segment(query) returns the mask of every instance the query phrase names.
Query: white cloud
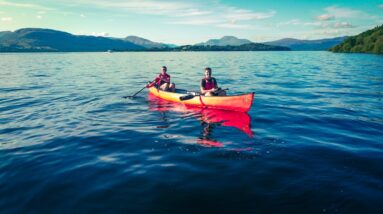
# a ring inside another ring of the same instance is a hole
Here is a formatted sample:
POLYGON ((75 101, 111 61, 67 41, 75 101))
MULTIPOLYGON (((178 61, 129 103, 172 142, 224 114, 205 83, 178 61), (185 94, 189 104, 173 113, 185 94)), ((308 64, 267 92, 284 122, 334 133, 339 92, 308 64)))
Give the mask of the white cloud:
POLYGON ((206 2, 202 1, 186 1, 166 0, 162 1, 156 0, 129 0, 131 1, 117 0, 112 1, 104 0, 77 0, 76 2, 84 5, 96 7, 104 9, 120 10, 140 14, 146 14, 165 17, 169 19, 166 23, 171 24, 200 25, 206 25, 217 26, 217 24, 231 28, 237 27, 238 28, 246 26, 245 23, 235 24, 225 24, 231 21, 246 21, 266 19, 272 17, 276 14, 276 11, 272 10, 264 12, 256 12, 251 10, 234 7, 230 7, 221 3, 218 1, 210 1, 206 2))
POLYGON ((331 25, 327 28, 320 28, 312 30, 304 31, 303 31, 298 34, 302 35, 306 35, 311 39, 317 39, 334 37, 345 36, 349 36, 358 35, 358 34, 374 27, 376 26, 365 25, 357 26, 350 25, 354 27, 339 28, 335 28, 333 23, 332 25, 331 25))
POLYGON ((105 37, 109 36, 109 33, 103 32, 92 32, 91 35, 94 36, 100 36, 105 37))
POLYGON ((383 9, 383 4, 381 4, 377 6, 380 8, 383 9))
POLYGON ((362 11, 352 9, 348 8, 343 8, 335 6, 333 6, 325 8, 325 11, 329 14, 333 15, 336 18, 350 18, 367 19, 375 19, 376 17, 377 16, 372 16, 362 11))
POLYGON ((318 16, 317 15, 316 20, 322 21, 326 21, 333 20, 335 19, 335 16, 330 14, 324 14, 322 15, 318 16))
POLYGON ((115 1, 101 0, 79 0, 78 2, 88 5, 92 5, 97 7, 106 8, 118 9, 127 10, 133 12, 145 14, 160 15, 176 16, 181 15, 188 12, 193 6, 193 5, 186 3, 174 1, 156 1, 150 0, 152 1, 144 0, 141 1, 137 0, 126 1, 120 0, 115 1))
POLYGON ((6 22, 12 21, 14 19, 11 17, 3 17, 2 16, 1 21, 6 22))
POLYGON ((188 19, 190 20, 186 20, 174 21, 168 22, 168 24, 174 24, 191 25, 208 25, 221 23, 221 21, 212 19, 188 19))
POLYGON ((285 22, 281 22, 277 24, 277 26, 286 25, 301 25, 302 23, 302 21, 298 19, 293 19, 285 22))
POLYGON ((230 19, 235 20, 255 20, 266 19, 271 17, 275 15, 276 13, 275 11, 263 12, 254 12, 249 10, 233 8, 229 8, 224 15, 230 19))
POLYGON ((276 26, 277 26, 277 27, 285 25, 293 25, 298 26, 296 25, 303 26, 319 26, 324 27, 328 25, 322 22, 317 21, 315 22, 305 22, 299 19, 293 19, 285 22, 278 23, 276 26))
POLYGON ((335 28, 353 28, 356 27, 347 22, 337 22, 332 26, 335 28))
POLYGON ((37 19, 41 19, 44 18, 40 15, 37 15, 36 17, 37 19))
POLYGON ((44 10, 54 10, 54 9, 42 6, 37 4, 23 3, 19 3, 11 2, 3 0, 0 0, 0 6, 6 6, 22 8, 28 8, 44 10))
POLYGON ((84 14, 80 14, 80 17, 85 18, 86 16, 84 14))
POLYGON ((188 20, 184 20, 168 22, 168 24, 188 25, 208 26, 213 26, 221 28, 241 29, 251 28, 251 25, 239 24, 234 20, 226 22, 221 21, 223 20, 211 19, 190 19, 188 20))
POLYGON ((319 26, 323 27, 327 26, 327 24, 320 22, 305 22, 303 23, 302 24, 302 25, 307 26, 319 26))
POLYGON ((198 16, 210 14, 213 12, 211 11, 195 9, 189 9, 191 10, 186 10, 185 13, 181 14, 177 14, 173 16, 180 17, 196 16, 198 16))

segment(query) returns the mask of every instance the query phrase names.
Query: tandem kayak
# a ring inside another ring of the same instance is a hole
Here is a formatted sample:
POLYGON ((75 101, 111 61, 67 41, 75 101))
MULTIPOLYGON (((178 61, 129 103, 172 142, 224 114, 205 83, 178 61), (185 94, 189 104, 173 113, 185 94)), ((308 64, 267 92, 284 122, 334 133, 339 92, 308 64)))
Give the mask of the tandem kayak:
MULTIPOLYGON (((188 113, 192 113, 193 117, 203 122, 202 124, 208 124, 208 126, 211 124, 220 124, 220 126, 233 127, 238 129, 246 134, 250 137, 253 137, 253 133, 250 127, 251 119, 249 114, 244 112, 221 110, 222 109, 205 108, 201 108, 197 106, 185 105, 181 103, 177 102, 173 102, 162 99, 149 93, 148 97, 149 103, 149 111, 167 112, 169 111, 181 113, 185 115, 191 115, 188 113)), ((202 125, 203 129, 202 134, 203 132, 204 137, 210 129, 206 126, 202 125)))
POLYGON ((243 112, 247 112, 251 108, 253 101, 254 97, 254 93, 243 94, 239 95, 225 96, 209 96, 197 95, 190 99, 185 100, 181 101, 180 98, 188 95, 187 90, 178 89, 174 92, 169 92, 158 89, 155 87, 150 87, 148 92, 155 96, 169 101, 182 103, 186 105, 196 106, 206 108, 220 109, 236 111, 243 112))

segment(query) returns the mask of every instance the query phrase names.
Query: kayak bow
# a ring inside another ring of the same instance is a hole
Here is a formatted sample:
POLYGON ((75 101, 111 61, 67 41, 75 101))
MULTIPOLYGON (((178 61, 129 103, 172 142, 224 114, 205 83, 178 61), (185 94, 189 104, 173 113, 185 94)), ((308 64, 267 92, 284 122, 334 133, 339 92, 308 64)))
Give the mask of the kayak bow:
POLYGON ((177 89, 176 92, 169 92, 158 89, 155 87, 149 87, 149 93, 153 94, 153 95, 168 101, 177 102, 187 105, 197 106, 205 108, 209 108, 229 110, 243 112, 247 112, 251 108, 253 101, 254 97, 254 93, 250 93, 246 94, 229 96, 209 96, 207 97, 202 95, 198 95, 191 99, 180 101, 180 97, 188 95, 186 90, 177 89))

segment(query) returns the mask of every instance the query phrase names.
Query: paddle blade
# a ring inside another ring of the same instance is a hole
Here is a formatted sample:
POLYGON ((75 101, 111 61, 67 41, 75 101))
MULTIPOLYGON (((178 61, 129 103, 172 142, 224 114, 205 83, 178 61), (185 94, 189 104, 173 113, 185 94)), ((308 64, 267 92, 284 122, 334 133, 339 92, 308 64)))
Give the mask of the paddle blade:
POLYGON ((179 98, 182 102, 183 101, 191 99, 195 97, 195 95, 189 94, 188 95, 182 96, 179 98))

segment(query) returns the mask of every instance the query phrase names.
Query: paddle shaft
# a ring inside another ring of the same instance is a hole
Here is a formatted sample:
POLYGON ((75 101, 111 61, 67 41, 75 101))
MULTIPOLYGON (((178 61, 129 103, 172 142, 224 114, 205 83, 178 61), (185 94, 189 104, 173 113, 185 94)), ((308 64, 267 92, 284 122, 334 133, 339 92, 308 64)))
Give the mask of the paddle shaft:
MULTIPOLYGON (((191 99, 195 97, 196 96, 200 96, 203 94, 196 92, 192 92, 190 92, 195 94, 193 95, 194 94, 190 94, 183 96, 179 97, 180 100, 183 101, 191 99)), ((230 89, 227 88, 225 89, 220 89, 225 91, 230 89)))
MULTIPOLYGON (((144 87, 134 94, 135 95, 129 96, 125 96, 122 98, 128 98, 129 97, 133 98, 147 87, 145 85, 144 87)), ((150 81, 150 83, 151 83, 151 82, 150 81)))
POLYGON ((146 87, 145 85, 142 89, 135 93, 132 97, 136 97, 135 96, 146 88, 146 87))

